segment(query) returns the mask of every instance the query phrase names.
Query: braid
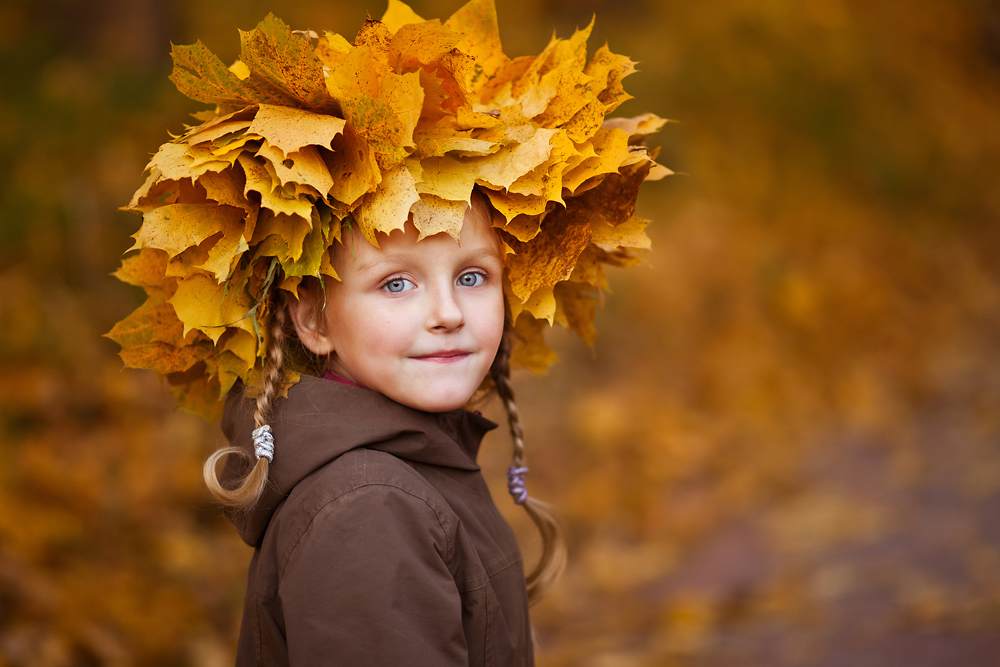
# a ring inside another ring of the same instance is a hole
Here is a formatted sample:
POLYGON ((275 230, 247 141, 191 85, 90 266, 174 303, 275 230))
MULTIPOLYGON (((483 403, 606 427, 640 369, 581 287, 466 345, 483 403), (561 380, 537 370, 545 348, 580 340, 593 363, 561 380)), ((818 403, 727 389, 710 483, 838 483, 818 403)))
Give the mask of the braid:
MULTIPOLYGON (((563 529, 549 505, 524 493, 524 499, 521 503, 541 534, 542 540, 542 552, 536 566, 526 577, 529 599, 532 604, 538 601, 560 576, 565 568, 567 556, 566 540, 563 529)), ((508 415, 508 421, 513 444, 513 468, 525 468, 525 447, 523 431, 510 377, 510 361, 513 347, 511 327, 506 325, 499 349, 490 371, 495 387, 508 415)))
POLYGON ((512 346, 509 331, 505 331, 493 365, 491 369, 491 376, 497 389, 498 394, 507 413, 510 431, 513 443, 513 463, 518 466, 524 466, 525 448, 523 430, 520 421, 520 415, 514 397, 513 387, 510 378, 510 362, 512 346))
POLYGON ((270 300, 270 328, 265 360, 262 371, 260 392, 257 398, 254 416, 255 426, 259 428, 267 424, 269 420, 273 404, 279 393, 283 376, 285 340, 285 328, 289 317, 283 300, 275 289, 270 300))
MULTIPOLYGON (((285 357, 285 330, 288 320, 288 315, 284 300, 278 290, 272 290, 269 300, 268 317, 269 324, 265 355, 254 417, 255 426, 260 429, 269 422, 273 406, 281 387, 285 357)), ((216 470, 219 462, 231 454, 238 456, 249 463, 252 458, 245 447, 229 446, 218 450, 208 458, 203 469, 204 480, 212 495, 222 504, 241 510, 249 510, 258 502, 267 484, 270 460, 263 456, 258 457, 249 473, 237 487, 228 489, 220 483, 216 470)))

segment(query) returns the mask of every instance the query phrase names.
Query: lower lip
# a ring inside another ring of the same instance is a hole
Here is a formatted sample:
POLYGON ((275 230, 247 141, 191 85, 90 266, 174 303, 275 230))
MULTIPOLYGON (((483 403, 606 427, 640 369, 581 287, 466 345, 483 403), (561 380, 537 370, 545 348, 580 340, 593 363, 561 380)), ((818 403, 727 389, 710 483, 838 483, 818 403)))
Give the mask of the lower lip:
POLYGON ((472 355, 467 353, 465 354, 460 354, 448 356, 433 356, 413 357, 417 360, 443 364, 454 363, 461 361, 472 355))

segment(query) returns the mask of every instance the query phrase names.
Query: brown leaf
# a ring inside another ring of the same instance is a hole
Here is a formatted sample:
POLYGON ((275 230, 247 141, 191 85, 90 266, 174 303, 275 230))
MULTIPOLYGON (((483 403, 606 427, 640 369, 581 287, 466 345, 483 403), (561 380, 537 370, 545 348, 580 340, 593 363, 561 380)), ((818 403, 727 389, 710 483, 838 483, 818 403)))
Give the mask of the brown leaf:
POLYGON ((555 210, 546 216, 542 223, 539 234, 529 243, 523 243, 511 237, 506 240, 516 253, 508 259, 508 271, 513 293, 524 303, 537 289, 544 286, 553 287, 557 282, 568 279, 580 254, 591 241, 591 223, 596 214, 591 208, 572 200, 567 208, 555 210))
POLYGON ((512 366, 527 369, 537 373, 543 373, 559 358, 547 346, 544 337, 544 331, 549 325, 543 320, 537 320, 523 313, 515 322, 513 336, 515 344, 511 360, 512 366))
MULTIPOLYGON (((321 113, 338 113, 339 107, 327 90, 323 66, 308 39, 292 32, 286 24, 270 13, 255 29, 249 32, 241 32, 241 59, 251 71, 246 83, 253 87, 255 94, 260 95, 262 91, 287 99, 286 103, 277 102, 281 106, 302 107, 321 113)), ((271 100, 260 98, 253 100, 267 105, 271 100)))
POLYGON ((557 309, 555 315, 555 322, 576 333, 585 341, 587 345, 592 346, 596 337, 596 329, 594 325, 596 310, 599 301, 593 289, 590 285, 569 281, 565 281, 555 285, 554 292, 557 309))

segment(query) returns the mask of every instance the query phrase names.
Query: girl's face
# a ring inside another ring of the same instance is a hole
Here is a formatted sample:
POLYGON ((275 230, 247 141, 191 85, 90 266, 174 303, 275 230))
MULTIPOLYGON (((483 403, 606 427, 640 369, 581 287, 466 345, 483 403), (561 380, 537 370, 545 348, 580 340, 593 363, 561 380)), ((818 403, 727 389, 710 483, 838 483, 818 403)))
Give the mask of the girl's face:
POLYGON ((404 231, 379 236, 380 249, 373 246, 355 232, 335 264, 342 281, 329 281, 321 325, 308 329, 294 306, 292 313, 301 341, 315 354, 330 354, 330 371, 410 407, 435 413, 459 408, 469 400, 487 374, 498 349, 504 322, 502 267, 497 240, 490 227, 467 216, 458 245, 448 234, 437 234, 417 242, 418 231, 408 222, 404 231))

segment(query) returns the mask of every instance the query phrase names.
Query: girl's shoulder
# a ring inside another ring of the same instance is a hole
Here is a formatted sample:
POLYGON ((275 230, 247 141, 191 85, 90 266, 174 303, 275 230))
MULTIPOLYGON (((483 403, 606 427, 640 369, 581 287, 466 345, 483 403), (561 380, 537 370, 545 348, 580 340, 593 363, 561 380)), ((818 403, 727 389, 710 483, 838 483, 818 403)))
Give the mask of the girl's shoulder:
POLYGON ((301 480, 273 515, 268 530, 279 552, 291 550, 307 533, 314 535, 324 532, 337 532, 343 527, 352 528, 376 520, 382 530, 390 529, 392 524, 422 525, 448 543, 452 541, 459 519, 444 497, 419 473, 403 460, 386 452, 361 447, 346 452, 301 480))
POLYGON ((300 481, 289 496, 289 502, 293 501, 308 513, 314 512, 320 507, 359 490, 366 489, 370 492, 396 490, 410 496, 437 510, 449 509, 448 503, 434 487, 407 462, 391 453, 359 446, 339 456, 300 481))

